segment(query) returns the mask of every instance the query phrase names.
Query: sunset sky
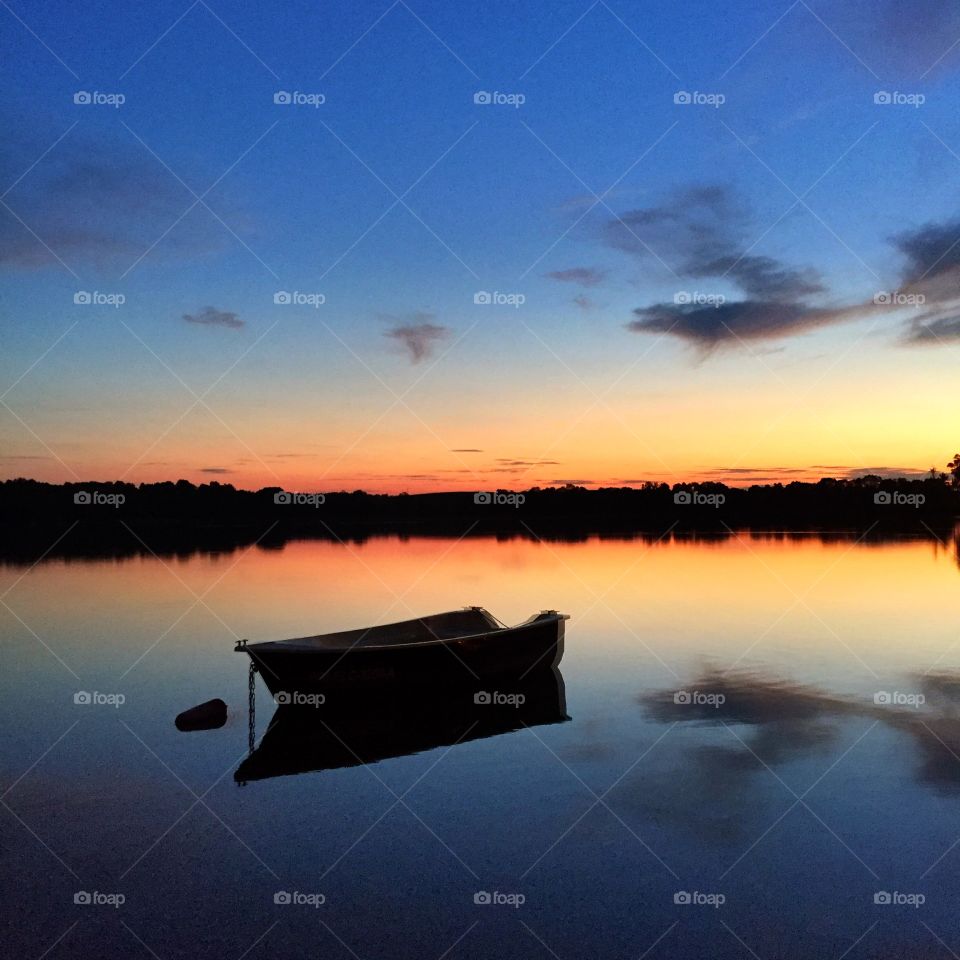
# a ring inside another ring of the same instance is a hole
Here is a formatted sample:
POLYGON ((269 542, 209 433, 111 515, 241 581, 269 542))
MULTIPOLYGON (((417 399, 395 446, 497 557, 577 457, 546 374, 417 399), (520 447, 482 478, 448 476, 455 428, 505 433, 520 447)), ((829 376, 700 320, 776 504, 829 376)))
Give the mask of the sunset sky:
POLYGON ((715 479, 740 483, 941 469, 959 444, 955 376, 960 325, 960 6, 929 0, 626 3, 622 0, 460 3, 425 0, 257 6, 228 0, 82 6, 13 0, 2 5, 3 155, 0 165, 0 475, 53 481, 185 479, 304 490, 410 491, 715 479))

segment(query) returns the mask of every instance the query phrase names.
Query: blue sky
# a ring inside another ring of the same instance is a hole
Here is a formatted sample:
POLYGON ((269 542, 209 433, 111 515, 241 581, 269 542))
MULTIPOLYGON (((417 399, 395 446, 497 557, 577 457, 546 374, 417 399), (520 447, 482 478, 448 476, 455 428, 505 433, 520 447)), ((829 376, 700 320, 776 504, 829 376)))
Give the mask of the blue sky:
POLYGON ((146 479, 216 470, 243 484, 288 478, 281 454, 310 460, 295 478, 391 489, 468 482, 512 459, 557 460, 523 473, 527 483, 721 470, 746 457, 747 466, 834 464, 922 468, 952 452, 941 421, 913 403, 947 394, 955 341, 953 225, 960 207, 960 119, 957 115, 960 13, 931 0, 792 4, 383 3, 248 5, 10 3, 3 11, 3 108, 9 134, 2 161, 3 379, 0 430, 6 474, 62 479, 98 472, 146 479), (743 388, 781 413, 804 442, 789 464, 757 420, 749 443, 736 425, 743 388), (794 399, 815 379, 831 399, 832 441, 794 399), (904 415, 870 419, 861 397, 893 389, 904 415), (927 297, 921 309, 876 309, 875 294, 900 289, 927 297), (322 307, 274 304, 278 289, 324 295, 322 307), (123 295, 122 306, 73 304, 77 290, 123 295), (477 290, 523 295, 522 306, 473 304, 477 290), (722 311, 674 303, 679 292, 726 298, 722 311), (273 103, 280 90, 324 96, 320 106, 273 103), (73 103, 77 91, 123 95, 123 105, 73 103), (473 102, 477 90, 520 96, 523 104, 473 102), (722 105, 674 103, 678 90, 723 99, 722 105), (460 447, 484 449, 482 466, 448 454, 460 447), (645 430, 656 419, 670 421, 671 437, 645 430), (545 431, 556 440, 554 455, 538 457, 545 431), (578 416, 586 437, 559 437, 578 416), (587 408, 608 389, 613 411, 587 408), (717 408, 727 411, 725 424, 706 423, 717 408), (876 104, 880 90, 907 102, 876 104), (208 402, 178 420, 200 393, 208 402), (393 401, 414 384, 408 408, 393 401), (727 446, 704 443, 720 428, 727 446))

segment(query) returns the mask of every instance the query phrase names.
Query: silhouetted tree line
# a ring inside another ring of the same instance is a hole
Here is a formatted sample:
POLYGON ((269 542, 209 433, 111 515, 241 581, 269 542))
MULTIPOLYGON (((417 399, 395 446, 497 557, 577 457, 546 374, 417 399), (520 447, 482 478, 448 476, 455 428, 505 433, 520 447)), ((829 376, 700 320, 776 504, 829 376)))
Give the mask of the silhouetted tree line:
POLYGON ((796 482, 736 488, 720 483, 678 484, 651 482, 634 487, 588 489, 578 485, 510 491, 386 495, 360 491, 292 496, 276 486, 248 492, 217 481, 196 485, 184 480, 147 484, 89 482, 58 485, 23 479, 0 482, 0 520, 4 533, 0 556, 33 556, 70 528, 53 554, 121 554, 151 550, 161 553, 231 550, 254 541, 264 548, 278 547, 291 538, 306 537, 358 540, 385 532, 416 535, 495 535, 577 539, 593 534, 625 535, 631 532, 696 531, 705 534, 739 530, 850 530, 880 534, 905 530, 948 531, 960 509, 960 455, 947 475, 935 472, 923 480, 887 479, 874 475, 851 479, 823 479, 814 483, 796 482))

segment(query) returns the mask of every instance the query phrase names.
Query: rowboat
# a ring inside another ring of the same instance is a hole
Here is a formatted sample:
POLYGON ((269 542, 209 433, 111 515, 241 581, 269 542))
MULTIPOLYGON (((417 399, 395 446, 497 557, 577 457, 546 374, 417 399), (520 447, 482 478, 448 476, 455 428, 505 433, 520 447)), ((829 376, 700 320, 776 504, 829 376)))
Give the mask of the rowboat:
POLYGON ((524 728, 568 722, 563 678, 558 668, 532 670, 522 681, 502 676, 482 690, 455 685, 442 685, 425 696, 411 696, 405 687, 392 688, 358 682, 313 700, 312 705, 278 705, 261 741, 240 764, 233 777, 240 784, 269 778, 358 766, 501 735, 524 728))
POLYGON ((369 684, 456 682, 473 683, 481 677, 508 673, 518 677, 531 670, 555 666, 562 658, 565 622, 569 617, 554 610, 544 610, 513 627, 502 625, 482 607, 471 606, 458 610, 390 624, 307 637, 252 643, 242 639, 234 649, 247 655, 279 703, 281 693, 293 701, 297 693, 361 682, 369 684))

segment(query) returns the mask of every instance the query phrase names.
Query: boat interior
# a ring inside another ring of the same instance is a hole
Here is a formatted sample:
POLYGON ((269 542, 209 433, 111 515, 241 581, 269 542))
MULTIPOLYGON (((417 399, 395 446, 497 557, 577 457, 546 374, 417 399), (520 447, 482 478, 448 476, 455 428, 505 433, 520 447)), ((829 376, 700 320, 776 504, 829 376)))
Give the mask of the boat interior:
POLYGON ((455 639, 505 629, 485 609, 477 607, 431 615, 400 622, 309 637, 294 638, 278 642, 285 646, 304 645, 314 648, 337 649, 371 646, 398 645, 455 639))

